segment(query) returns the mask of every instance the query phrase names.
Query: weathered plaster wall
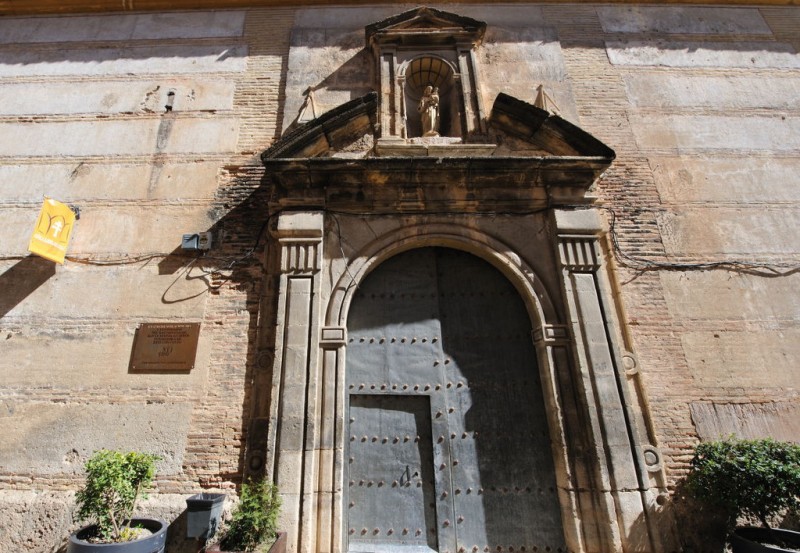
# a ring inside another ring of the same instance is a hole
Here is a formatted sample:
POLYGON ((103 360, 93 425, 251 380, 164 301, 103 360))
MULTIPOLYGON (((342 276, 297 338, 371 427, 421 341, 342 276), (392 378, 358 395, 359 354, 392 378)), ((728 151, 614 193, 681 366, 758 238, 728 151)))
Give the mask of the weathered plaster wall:
MULTIPOLYGON (((58 548, 76 523, 71 518, 73 493, 86 458, 98 447, 132 448, 160 453, 157 495, 151 500, 151 511, 173 521, 185 507, 184 498, 201 489, 231 488, 241 478, 243 423, 248 411, 247 385, 260 288, 259 256, 241 259, 255 244, 261 220, 251 227, 237 222, 250 216, 242 202, 260 182, 254 154, 274 140, 292 10, 262 10, 1 19, 0 27, 0 209, 4 227, 0 240, 0 404, 0 423, 4 427, 0 458, 0 508, 6 521, 0 527, 0 550, 48 551, 58 548), (202 324, 195 369, 189 374, 129 374, 128 367, 134 331, 139 322, 198 322, 202 324), (78 207, 81 213, 64 267, 27 256, 27 241, 44 194, 78 207), (213 231, 216 259, 195 260, 178 249, 183 232, 213 231), (174 92, 171 112, 165 108, 174 92)), ((180 550, 184 528, 179 518, 171 537, 175 550, 180 550)))
MULTIPOLYGON (((314 87, 316 116, 371 89, 372 62, 363 52, 363 27, 414 5, 366 6, 0 19, 0 274, 0 421, 4 429, 0 457, 0 509, 9 517, 0 528, 0 548, 45 552, 57 547, 73 525, 66 507, 77 484, 75 474, 94 447, 150 448, 164 456, 153 506, 171 519, 181 511, 183 497, 202 488, 231 488, 242 474, 242 442, 250 411, 248 385, 261 345, 255 342, 262 273, 259 256, 243 257, 255 245, 266 214, 266 196, 253 194, 262 176, 256 156, 299 117, 307 87, 314 87), (196 368, 188 375, 133 375, 126 372, 134 329, 139 322, 200 321, 202 328, 196 368), (30 229, 44 194, 78 206, 82 214, 64 267, 25 256, 30 229), (211 229, 222 248, 196 264, 176 251, 182 233, 211 229), (165 110, 169 90, 176 92, 172 111, 165 110)), ((488 22, 486 40, 478 55, 486 106, 502 91, 530 102, 543 82, 563 115, 616 149, 617 160, 596 187, 621 251, 617 279, 625 340, 637 353, 655 435, 665 454, 667 473, 673 484, 682 476, 695 440, 735 432, 753 437, 775 429, 781 438, 796 439, 800 356, 798 274, 783 268, 799 265, 800 147, 800 8, 446 4, 436 7, 488 22), (696 264, 734 260, 764 267, 704 270, 689 267, 654 270, 649 262, 696 264)))

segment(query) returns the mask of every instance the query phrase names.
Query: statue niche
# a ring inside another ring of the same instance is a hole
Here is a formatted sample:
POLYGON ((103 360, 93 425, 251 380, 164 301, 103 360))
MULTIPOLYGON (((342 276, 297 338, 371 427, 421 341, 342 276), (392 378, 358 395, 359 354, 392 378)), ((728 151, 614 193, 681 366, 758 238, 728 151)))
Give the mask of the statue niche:
POLYGON ((403 74, 405 82, 404 90, 405 104, 404 122, 405 138, 421 137, 426 138, 443 136, 448 137, 461 137, 459 100, 453 70, 450 63, 440 58, 431 56, 413 58, 406 66, 403 74))
MULTIPOLYGON (((375 88, 378 92, 379 142, 393 149, 397 144, 421 141, 426 133, 438 132, 442 143, 480 142, 487 136, 486 117, 479 92, 481 85, 476 65, 475 50, 481 43, 486 29, 484 22, 427 7, 419 7, 367 26, 365 32, 367 43, 372 52, 375 63, 375 88), (428 101, 421 103, 429 85, 431 96, 438 87, 438 110, 428 101), (429 128, 423 129, 423 115, 429 128)), ((428 134, 428 138, 435 139, 435 134, 428 134)))

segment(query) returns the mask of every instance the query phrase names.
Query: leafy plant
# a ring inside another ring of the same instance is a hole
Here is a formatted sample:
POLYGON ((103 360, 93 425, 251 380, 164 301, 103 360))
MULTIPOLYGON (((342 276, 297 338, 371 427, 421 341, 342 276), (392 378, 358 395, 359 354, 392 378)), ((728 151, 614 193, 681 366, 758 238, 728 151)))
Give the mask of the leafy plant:
POLYGON ((221 548, 231 551, 235 550, 252 551, 262 544, 274 540, 277 528, 277 519, 281 504, 277 486, 262 479, 245 482, 241 486, 239 503, 235 508, 232 514, 232 519, 220 541, 221 548))
POLYGON ((688 491, 697 498, 722 508, 727 512, 729 525, 733 527, 740 516, 757 517, 765 527, 770 528, 768 520, 788 510, 796 509, 800 504, 800 445, 768 439, 752 440, 741 440, 730 438, 724 440, 702 443, 696 447, 687 482, 688 491))
POLYGON ((118 542, 136 539, 136 534, 129 526, 139 498, 146 498, 146 492, 155 474, 155 463, 160 457, 156 455, 136 452, 124 452, 101 449, 95 452, 85 465, 87 476, 85 486, 76 493, 80 519, 95 521, 97 527, 95 539, 104 542, 118 542))

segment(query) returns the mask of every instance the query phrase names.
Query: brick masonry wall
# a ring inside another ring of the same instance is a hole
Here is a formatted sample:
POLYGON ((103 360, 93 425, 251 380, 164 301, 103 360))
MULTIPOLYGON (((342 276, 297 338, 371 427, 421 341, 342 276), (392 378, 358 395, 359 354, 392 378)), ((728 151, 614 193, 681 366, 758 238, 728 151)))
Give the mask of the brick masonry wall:
MULTIPOLYGON (((266 212, 266 200, 255 194, 263 174, 257 154, 276 138, 293 9, 255 9, 246 11, 145 14, 3 20, 0 93, 5 99, 0 115, 6 145, 2 150, 0 209, 7 224, 0 240, 1 330, 5 352, 0 367, 5 436, 0 451, 0 509, 6 517, 0 533, 0 550, 51 551, 76 527, 70 508, 83 463, 93 450, 102 447, 146 449, 163 455, 148 512, 172 521, 185 507, 184 498, 201 490, 231 489, 241 480, 245 434, 263 268, 263 245, 254 251, 266 212), (196 368, 188 375, 133 375, 127 369, 134 329, 139 322, 201 322, 196 368), (44 193, 81 208, 68 263, 53 270, 51 263, 26 256, 27 237, 44 193), (179 247, 181 233, 211 230, 217 247, 201 260, 183 254, 179 247), (13 148, 14 136, 44 142, 13 148), (172 112, 164 108, 169 90, 176 92, 172 112), (93 59, 109 59, 102 71, 92 69, 93 59)), ((185 541, 184 519, 178 518, 171 529, 170 551, 197 547, 185 541)))
MULTIPOLYGON (((262 351, 268 349, 270 313, 259 313, 260 300, 271 297, 273 280, 263 278, 268 190, 259 189, 263 175, 258 156, 295 117, 303 87, 324 82, 326 71, 339 71, 330 91, 318 90, 318 105, 337 104, 342 81, 363 88, 365 67, 358 55, 363 26, 409 7, 384 4, 361 8, 277 9, 0 20, 0 128, 6 138, 0 146, 0 337, 0 421, 5 429, 0 451, 0 510, 10 518, 0 530, 0 548, 48 551, 75 525, 67 509, 84 460, 97 447, 144 447, 164 455, 152 509, 170 519, 182 511, 185 495, 204 489, 233 489, 242 477, 247 426, 253 407, 250 395, 262 351), (131 375, 127 369, 134 329, 139 322, 200 321, 202 328, 196 368, 188 375, 131 375), (68 263, 58 269, 25 255, 29 232, 44 193, 82 208, 68 263), (181 233, 211 230, 219 247, 197 261, 177 249, 181 233), (315 37, 309 54, 291 40, 293 27, 315 37), (326 34, 315 33, 327 18, 337 22, 326 34), (164 109, 170 89, 176 93, 172 112, 164 109), (324 52, 342 40, 334 59, 324 52)), ((488 21, 487 43, 480 57, 487 106, 500 90, 532 102, 538 82, 545 83, 565 116, 616 149, 617 159, 595 188, 622 253, 617 269, 625 345, 637 353, 655 441, 663 448, 670 484, 678 484, 697 439, 729 431, 755 435, 767 428, 798 440, 788 420, 797 409, 800 311, 796 274, 773 275, 767 270, 649 269, 647 261, 694 264, 732 260, 774 266, 800 263, 797 234, 800 162, 798 150, 800 10, 796 8, 734 8, 541 5, 488 6, 474 4, 438 7, 488 21)))

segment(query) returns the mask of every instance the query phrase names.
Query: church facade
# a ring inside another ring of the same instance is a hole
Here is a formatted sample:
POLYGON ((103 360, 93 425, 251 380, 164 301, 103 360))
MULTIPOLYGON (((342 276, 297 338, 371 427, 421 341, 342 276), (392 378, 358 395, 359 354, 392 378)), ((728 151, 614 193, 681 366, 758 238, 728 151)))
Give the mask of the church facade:
POLYGON ((695 443, 729 435, 799 440, 798 411, 798 218, 800 9, 778 5, 493 4, 289 6, 130 6, 131 14, 82 6, 65 15, 43 1, 0 18, 3 161, 0 321, 4 441, 0 451, 0 509, 6 516, 0 546, 9 550, 56 551, 78 523, 71 518, 84 460, 97 448, 136 449, 160 454, 157 489, 144 508, 171 522, 169 551, 191 550, 180 520, 187 496, 202 491, 228 491, 250 476, 275 481, 283 498, 281 521, 291 552, 470 551, 656 552, 721 549, 723 536, 689 510, 679 491, 695 443), (63 266, 28 254, 26 248, 43 196, 62 201, 79 214, 63 266), (195 340, 158 341, 183 324, 199 330, 195 340), (147 340, 159 345, 162 360, 148 358, 147 340))

